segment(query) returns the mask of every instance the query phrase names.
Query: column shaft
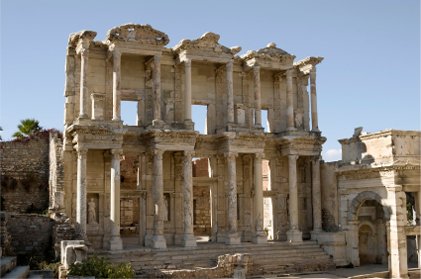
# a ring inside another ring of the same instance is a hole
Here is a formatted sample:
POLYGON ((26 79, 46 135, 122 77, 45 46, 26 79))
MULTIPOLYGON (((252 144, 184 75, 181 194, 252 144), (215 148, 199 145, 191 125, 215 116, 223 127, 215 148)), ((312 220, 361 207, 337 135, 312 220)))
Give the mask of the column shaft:
POLYGON ((391 278, 408 278, 407 251, 407 247, 405 230, 405 226, 407 222, 406 211, 406 196, 400 185, 396 185, 387 189, 388 201, 392 212, 389 223, 390 225, 389 230, 389 245, 390 249, 389 254, 390 259, 389 264, 390 274, 391 278))
POLYGON ((120 88, 121 68, 120 70, 121 64, 121 54, 118 50, 114 49, 113 54, 113 116, 112 120, 116 121, 120 121, 121 119, 121 113, 120 109, 121 103, 120 92, 120 88))
POLYGON ((287 130, 293 130, 295 129, 294 116, 293 94, 292 89, 293 89, 292 76, 292 70, 287 70, 286 74, 287 84, 287 130))
POLYGON ((184 176, 183 195, 184 199, 183 203, 184 217, 184 228, 183 245, 186 247, 192 247, 196 246, 196 240, 194 236, 193 227, 193 194, 192 171, 192 160, 190 152, 185 152, 183 163, 183 172, 184 176))
POLYGON ((311 105, 312 131, 319 131, 318 124, 317 102, 316 87, 316 69, 314 66, 310 71, 310 83, 311 89, 310 87, 311 93, 311 105))
POLYGON ((78 149, 77 152, 77 191, 76 196, 77 194, 76 203, 76 222, 78 226, 79 233, 82 238, 86 238, 86 233, 87 215, 86 206, 87 202, 86 193, 86 171, 87 153, 87 149, 78 149))
POLYGON ((255 107, 255 126, 261 127, 262 125, 261 112, 261 91, 260 72, 260 66, 255 66, 253 67, 254 87, 255 107))
POLYGON ((256 154, 254 161, 254 200, 253 198, 254 205, 255 227, 255 235, 253 239, 253 243, 263 243, 267 241, 266 237, 263 230, 263 220, 264 216, 263 203, 263 191, 262 168, 262 154, 256 154))
POLYGON ((230 123, 234 123, 234 102, 233 81, 233 61, 231 60, 226 64, 226 68, 227 88, 227 122, 230 123))
POLYGON ((236 158, 237 154, 228 153, 227 156, 228 180, 228 205, 227 214, 228 222, 226 244, 236 244, 240 243, 240 238, 238 237, 237 226, 237 194, 236 171, 236 158))
POLYGON ((85 118, 87 117, 86 110, 86 101, 88 94, 87 80, 88 72, 88 59, 89 49, 87 48, 83 48, 80 53, 81 57, 81 63, 80 84, 80 100, 79 117, 81 118, 85 118))
POLYGON ((290 227, 287 233, 287 237, 290 242, 302 242, 302 234, 299 228, 298 200, 297 177, 297 168, 296 164, 297 164, 298 155, 288 155, 289 175, 288 179, 289 185, 289 215, 290 227))
POLYGON ((153 70, 153 80, 154 100, 154 120, 161 120, 161 71, 160 67, 161 67, 160 63, 161 57, 160 55, 155 55, 153 61, 154 65, 153 70))
POLYGON ((320 160, 317 156, 312 162, 312 193, 313 215, 313 232, 316 233, 321 231, 322 229, 321 205, 321 199, 320 176, 320 160))
POLYGON ((166 242, 164 236, 164 206, 163 179, 163 150, 154 150, 153 165, 153 198, 155 211, 154 218, 153 231, 153 235, 152 244, 153 248, 166 248, 166 242))
POLYGON ((121 150, 111 150, 112 155, 111 164, 111 178, 110 201, 110 217, 111 229, 110 250, 122 250, 122 241, 120 235, 120 166, 121 150))
POLYGON ((187 58, 184 62, 185 72, 185 103, 184 101, 185 107, 185 120, 188 121, 192 119, 191 99, 191 60, 187 58))

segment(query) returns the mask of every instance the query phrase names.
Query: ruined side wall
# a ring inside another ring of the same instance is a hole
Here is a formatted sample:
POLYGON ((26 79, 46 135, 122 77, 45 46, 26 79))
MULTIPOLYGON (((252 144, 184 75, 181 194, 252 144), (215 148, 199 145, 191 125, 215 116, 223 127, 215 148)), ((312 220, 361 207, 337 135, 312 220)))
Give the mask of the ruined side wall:
POLYGON ((332 163, 322 163, 320 167, 321 167, 321 190, 322 198, 321 196, 322 212, 322 226, 324 231, 330 232, 338 230, 339 216, 339 206, 337 182, 336 173, 337 165, 336 161, 332 163))
POLYGON ((53 254, 51 238, 52 234, 53 221, 47 216, 32 214, 16 214, 14 213, 9 215, 7 225, 7 229, 11 236, 12 255, 16 255, 21 263, 25 263, 30 257, 42 260, 52 256, 53 254))
POLYGON ((35 138, 18 141, 4 142, 0 143, 0 155, 1 161, 0 165, 1 177, 1 198, 2 210, 10 212, 31 212, 42 211, 48 208, 49 194, 48 195, 49 169, 49 133, 41 133, 35 138))

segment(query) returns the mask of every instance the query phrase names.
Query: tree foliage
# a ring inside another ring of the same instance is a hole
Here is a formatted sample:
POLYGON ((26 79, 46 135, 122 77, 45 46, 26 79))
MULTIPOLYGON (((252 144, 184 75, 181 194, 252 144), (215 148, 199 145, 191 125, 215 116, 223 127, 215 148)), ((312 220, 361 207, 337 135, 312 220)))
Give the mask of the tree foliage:
POLYGON ((23 119, 18 126, 18 131, 13 134, 13 138, 20 139, 31 136, 41 131, 42 127, 39 125, 39 121, 34 119, 28 119, 23 119))

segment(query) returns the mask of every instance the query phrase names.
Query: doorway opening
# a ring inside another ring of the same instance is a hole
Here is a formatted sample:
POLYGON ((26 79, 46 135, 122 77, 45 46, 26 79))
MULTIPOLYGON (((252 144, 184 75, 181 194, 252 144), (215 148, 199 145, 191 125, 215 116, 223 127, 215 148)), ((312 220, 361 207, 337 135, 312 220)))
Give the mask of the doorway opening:
POLYGON ((271 178, 270 171, 269 160, 262 159, 262 170, 263 192, 264 196, 263 201, 264 218, 263 223, 265 232, 268 240, 274 240, 275 238, 274 232, 273 215, 273 207, 272 202, 273 204, 271 193, 271 178))
POLYGON ((269 113, 268 109, 262 109, 261 112, 261 118, 262 126, 264 130, 265 133, 270 133, 271 131, 269 119, 269 113))
POLYGON ((212 234, 212 203, 211 180, 209 179, 211 175, 209 163, 209 159, 206 157, 202 158, 192 158, 193 192, 193 226, 194 232, 197 242, 209 242, 212 234))
POLYGON ((360 263, 361 265, 374 264, 387 264, 386 226, 385 225, 383 206, 375 200, 366 200, 361 206, 358 211, 358 219, 359 223, 358 234, 358 243, 360 263))
POLYGON ((199 132, 201 134, 208 134, 207 122, 208 106, 206 105, 192 105, 192 121, 194 122, 195 126, 195 130, 199 132))
POLYGON ((121 103, 121 118, 123 122, 123 125, 130 126, 138 126, 138 102, 136 101, 132 101, 122 100, 121 103))

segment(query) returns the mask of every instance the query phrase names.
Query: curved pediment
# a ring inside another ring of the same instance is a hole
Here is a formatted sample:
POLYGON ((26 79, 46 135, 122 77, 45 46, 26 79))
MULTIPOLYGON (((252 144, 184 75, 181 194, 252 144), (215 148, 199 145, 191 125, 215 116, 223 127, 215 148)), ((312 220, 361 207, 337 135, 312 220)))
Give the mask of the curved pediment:
POLYGON ((233 56, 238 53, 241 49, 240 47, 235 47, 229 48, 219 44, 220 35, 212 32, 208 32, 204 34, 199 38, 194 40, 185 39, 180 42, 173 48, 175 52, 190 51, 196 51, 221 54, 226 54, 230 56, 233 56))
POLYGON ((106 37, 106 41, 111 43, 112 42, 120 41, 125 42, 137 42, 143 44, 160 46, 164 46, 168 44, 169 40, 168 36, 164 33, 153 28, 149 25, 131 24, 120 25, 109 30, 106 37))

